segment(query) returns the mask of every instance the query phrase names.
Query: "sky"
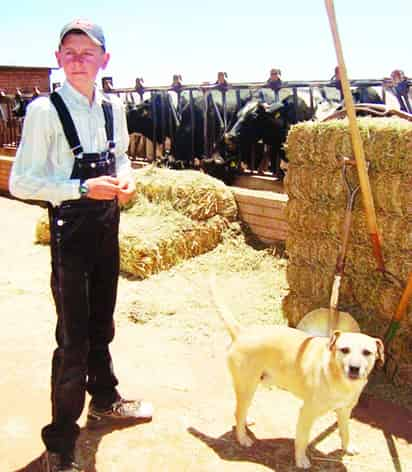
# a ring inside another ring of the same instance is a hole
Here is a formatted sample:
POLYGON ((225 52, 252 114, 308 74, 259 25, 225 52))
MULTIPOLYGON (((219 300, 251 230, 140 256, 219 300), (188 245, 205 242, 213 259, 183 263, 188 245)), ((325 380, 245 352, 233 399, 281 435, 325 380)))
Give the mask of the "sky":
MULTIPOLYGON (((58 67, 54 56, 60 31, 65 24, 76 18, 86 18, 100 24, 105 32, 107 48, 111 55, 110 63, 100 76, 112 76, 114 87, 133 87, 137 77, 142 77, 146 86, 169 85, 174 74, 181 74, 184 85, 215 81, 218 71, 227 72, 229 82, 263 82, 268 78, 270 69, 274 67, 281 69, 283 80, 327 80, 332 77, 337 60, 324 0, 190 0, 132 0, 73 0, 59 4, 54 0, 20 0, 7 3, 0 30, 0 65, 58 67)), ((350 79, 378 79, 389 76, 393 69, 402 69, 408 77, 412 77, 412 49, 411 44, 412 0, 335 0, 334 4, 347 72, 350 79)), ((61 70, 52 71, 51 82, 63 81, 61 70)))

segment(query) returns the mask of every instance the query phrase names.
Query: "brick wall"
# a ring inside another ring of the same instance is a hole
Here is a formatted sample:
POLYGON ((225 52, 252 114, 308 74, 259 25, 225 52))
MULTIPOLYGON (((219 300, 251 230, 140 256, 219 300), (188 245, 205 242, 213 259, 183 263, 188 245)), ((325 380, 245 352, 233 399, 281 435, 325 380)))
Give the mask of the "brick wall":
POLYGON ((36 86, 41 92, 50 92, 50 78, 51 68, 37 67, 18 67, 0 66, 0 89, 9 94, 14 94, 18 87, 22 92, 31 93, 36 86))

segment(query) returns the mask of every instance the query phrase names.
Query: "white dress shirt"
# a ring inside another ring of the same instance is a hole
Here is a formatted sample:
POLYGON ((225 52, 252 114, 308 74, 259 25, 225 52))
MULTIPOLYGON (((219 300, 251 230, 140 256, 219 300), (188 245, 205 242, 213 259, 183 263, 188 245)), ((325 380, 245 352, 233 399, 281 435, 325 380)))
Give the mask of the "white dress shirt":
MULTIPOLYGON (((48 97, 39 97, 29 104, 25 117, 21 141, 14 160, 9 181, 9 189, 12 195, 22 199, 27 199, 48 201, 54 206, 59 205, 62 201, 80 198, 79 189, 80 180, 76 179, 70 179, 74 163, 74 156, 67 141, 59 118, 55 108, 48 97)), ((102 106, 102 93, 96 89, 94 102, 90 105, 88 99, 78 92, 66 81, 58 91, 69 110, 85 153, 95 153, 107 151, 107 141, 104 116, 102 106)), ((132 173, 130 161, 126 153, 128 148, 129 138, 124 107, 119 97, 104 95, 112 103, 113 109, 116 170, 118 178, 130 177, 132 173)))

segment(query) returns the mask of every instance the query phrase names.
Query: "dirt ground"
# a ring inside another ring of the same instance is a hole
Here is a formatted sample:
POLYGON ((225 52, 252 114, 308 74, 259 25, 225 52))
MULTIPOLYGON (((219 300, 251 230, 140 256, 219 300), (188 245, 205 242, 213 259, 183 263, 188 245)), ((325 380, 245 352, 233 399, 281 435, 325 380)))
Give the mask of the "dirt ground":
MULTIPOLYGON (((293 437, 300 402, 287 392, 261 389, 256 394, 250 413, 257 423, 251 429, 258 440, 252 448, 244 449, 237 444, 233 432, 234 397, 224 358, 229 339, 223 329, 209 294, 208 273, 215 260, 218 284, 227 304, 244 323, 270 323, 281 316, 281 300, 287 289, 285 278, 285 261, 272 256, 272 262, 258 254, 239 266, 234 248, 232 260, 219 260, 219 251, 192 260, 173 269, 144 281, 134 281, 121 277, 116 318, 117 333, 112 347, 115 369, 121 383, 121 392, 126 397, 141 397, 154 402, 155 416, 151 423, 91 433, 83 427, 77 446, 76 456, 86 472, 222 472, 293 471, 293 437)), ((43 446, 40 439, 40 429, 50 419, 49 384, 51 354, 54 348, 55 315, 49 288, 49 247, 33 244, 35 223, 43 209, 0 196, 1 239, 0 244, 0 312, 3 320, 0 336, 1 377, 0 432, 0 472, 39 471, 43 446)), ((312 434, 310 453, 314 471, 359 471, 406 472, 412 470, 412 412, 410 392, 390 386, 382 375, 376 375, 352 417, 351 432, 361 451, 358 456, 342 456, 334 415, 328 414, 317 422, 312 434), (396 403, 387 399, 396 397, 396 403)), ((240 246, 238 256, 246 254, 245 248, 240 246)), ((79 423, 85 425, 84 412, 79 423)))

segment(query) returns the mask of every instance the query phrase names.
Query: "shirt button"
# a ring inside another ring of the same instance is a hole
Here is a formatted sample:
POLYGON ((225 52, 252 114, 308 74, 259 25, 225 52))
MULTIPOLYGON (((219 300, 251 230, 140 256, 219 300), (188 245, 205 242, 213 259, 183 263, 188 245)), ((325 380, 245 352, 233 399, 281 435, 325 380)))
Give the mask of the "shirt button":
POLYGON ((93 168, 97 167, 96 166, 96 164, 94 161, 93 164, 92 162, 90 166, 93 168))
POLYGON ((58 220, 57 221, 57 225, 59 226, 63 226, 64 225, 64 221, 60 219, 58 220))

